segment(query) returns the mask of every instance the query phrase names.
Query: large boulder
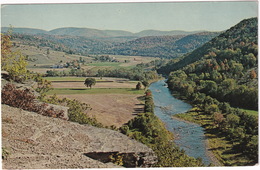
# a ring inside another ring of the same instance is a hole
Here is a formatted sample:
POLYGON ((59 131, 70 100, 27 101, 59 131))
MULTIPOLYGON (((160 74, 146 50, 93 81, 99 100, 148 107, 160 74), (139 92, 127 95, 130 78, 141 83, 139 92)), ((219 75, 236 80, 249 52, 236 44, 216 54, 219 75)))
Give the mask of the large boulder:
POLYGON ((35 113, 22 110, 18 108, 14 108, 6 105, 2 105, 2 150, 4 149, 5 153, 9 153, 2 162, 3 162, 3 169, 43 169, 84 168, 113 168, 121 166, 111 163, 116 161, 110 158, 116 155, 122 155, 123 157, 122 164, 126 167, 148 167, 155 163, 157 159, 153 151, 145 145, 133 140, 122 134, 116 131, 102 128, 98 128, 87 125, 82 125, 64 120, 40 115, 35 113))

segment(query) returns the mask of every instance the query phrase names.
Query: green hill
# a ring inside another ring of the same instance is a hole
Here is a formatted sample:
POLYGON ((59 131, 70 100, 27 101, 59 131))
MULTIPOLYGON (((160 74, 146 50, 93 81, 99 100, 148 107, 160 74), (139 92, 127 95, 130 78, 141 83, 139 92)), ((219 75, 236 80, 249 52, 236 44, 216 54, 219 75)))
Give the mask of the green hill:
POLYGON ((186 35, 195 34, 201 32, 205 32, 203 31, 185 31, 179 30, 167 31, 151 30, 146 30, 136 33, 135 34, 135 35, 140 37, 151 36, 166 36, 181 35, 186 35))
POLYGON ((188 113, 181 115, 184 119, 186 117, 199 123, 206 129, 206 133, 209 137, 210 147, 219 159, 224 165, 233 166, 238 165, 242 166, 249 165, 254 165, 258 163, 258 77, 257 73, 258 67, 258 28, 257 17, 244 20, 196 50, 185 56, 180 59, 171 62, 166 66, 161 68, 159 71, 166 74, 170 72, 167 83, 170 90, 179 93, 181 97, 189 101, 195 108, 188 113))
POLYGON ((143 37, 133 40, 122 43, 115 46, 111 49, 108 50, 107 53, 117 54, 124 55, 134 55, 147 56, 167 58, 175 58, 192 51, 193 50, 199 47, 213 38, 219 34, 220 33, 212 32, 202 32, 204 33, 199 33, 188 35, 163 36, 151 36, 143 37))
POLYGON ((257 66, 258 68, 257 59, 258 54, 257 25, 257 18, 253 18, 244 20, 204 45, 202 47, 195 50, 176 63, 170 63, 166 66, 158 70, 162 73, 169 73, 170 71, 181 70, 190 78, 195 82, 194 86, 199 86, 201 87, 196 87, 197 91, 205 93, 221 101, 229 102, 232 106, 250 109, 258 109, 257 90, 257 66))
POLYGON ((177 70, 189 64, 204 58, 208 58, 209 53, 212 52, 216 53, 216 50, 229 50, 227 49, 233 50, 240 49, 242 54, 246 54, 252 52, 256 57, 257 55, 257 50, 255 49, 257 45, 257 19, 255 18, 250 18, 252 19, 247 19, 242 21, 238 24, 225 32, 214 38, 210 41, 209 42, 204 44, 201 48, 198 48, 182 58, 180 61, 176 62, 173 61, 164 67, 160 68, 158 71, 161 73, 167 74, 171 72, 172 71, 177 70))
MULTIPOLYGON (((86 56, 90 54, 107 54, 120 55, 143 56, 155 57, 168 58, 175 58, 187 53, 199 47, 219 34, 220 33, 216 33, 206 32, 187 35, 163 36, 152 36, 137 38, 130 36, 106 37, 109 34, 101 34, 105 37, 99 37, 100 36, 99 32, 93 32, 88 34, 88 36, 93 36, 95 37, 78 36, 74 36, 79 34, 83 30, 76 28, 65 28, 52 31, 53 34, 62 34, 60 35, 39 34, 35 35, 15 33, 12 36, 22 43, 31 44, 36 46, 45 47, 49 47, 57 51, 62 51, 71 54, 78 54, 86 56)), ((122 35, 126 35, 125 32, 111 31, 105 31, 111 35, 116 35, 119 33, 122 35)), ((86 28, 81 35, 87 35, 86 28)))
MULTIPOLYGON (((41 29, 27 28, 12 28, 13 33, 29 34, 33 34, 31 35, 38 34, 45 34, 49 32, 41 29)), ((8 27, 1 27, 1 32, 7 32, 10 28, 8 27)))

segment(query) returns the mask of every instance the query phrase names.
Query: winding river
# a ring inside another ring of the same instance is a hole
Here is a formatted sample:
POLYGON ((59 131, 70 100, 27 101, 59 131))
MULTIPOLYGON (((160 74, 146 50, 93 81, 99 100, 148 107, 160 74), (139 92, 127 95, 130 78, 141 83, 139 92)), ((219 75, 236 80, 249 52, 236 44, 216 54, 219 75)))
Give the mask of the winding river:
POLYGON ((175 143, 182 149, 184 149, 187 155, 197 158, 199 157, 202 158, 203 163, 207 165, 211 162, 207 155, 206 149, 206 145, 205 141, 206 139, 204 135, 204 129, 197 124, 189 123, 171 118, 174 114, 187 112, 192 106, 184 102, 173 97, 170 92, 166 85, 165 80, 161 80, 151 84, 149 88, 152 92, 155 106, 155 112, 156 116, 160 118, 165 124, 167 129, 173 133, 175 137, 175 143))

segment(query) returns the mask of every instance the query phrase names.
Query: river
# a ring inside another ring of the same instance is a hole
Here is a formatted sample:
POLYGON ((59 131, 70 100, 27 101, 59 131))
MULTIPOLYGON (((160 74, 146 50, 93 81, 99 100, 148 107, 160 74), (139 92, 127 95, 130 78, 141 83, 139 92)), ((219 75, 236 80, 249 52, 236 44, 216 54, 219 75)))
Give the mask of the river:
POLYGON ((174 114, 180 113, 184 113, 193 107, 191 105, 184 102, 173 97, 170 92, 166 85, 165 80, 161 80, 151 84, 149 88, 152 92, 155 106, 155 115, 161 119, 165 123, 166 127, 169 131, 173 132, 175 138, 174 142, 182 149, 184 149, 187 155, 197 158, 200 157, 205 165, 207 165, 211 162, 207 155, 206 146, 206 139, 204 135, 204 129, 198 125, 193 123, 189 123, 171 118, 174 114))

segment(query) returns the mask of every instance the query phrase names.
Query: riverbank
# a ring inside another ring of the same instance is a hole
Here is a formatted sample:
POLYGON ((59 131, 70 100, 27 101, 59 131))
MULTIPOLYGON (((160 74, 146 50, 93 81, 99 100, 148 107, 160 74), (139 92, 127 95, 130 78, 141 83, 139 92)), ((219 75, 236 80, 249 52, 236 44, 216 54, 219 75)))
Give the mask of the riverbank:
MULTIPOLYGON (((223 164, 221 163, 210 149, 211 149, 210 146, 209 141, 207 135, 204 136, 206 136, 205 145, 206 149, 206 153, 207 155, 215 166, 223 166, 223 164)), ((175 115, 173 115, 172 118, 173 119, 180 121, 182 121, 189 124, 198 124, 189 120, 191 119, 187 120, 186 120, 182 118, 178 117, 178 115, 181 115, 179 114, 175 115)), ((181 113, 181 114, 185 114, 186 113, 181 113)))
POLYGON ((209 156, 220 163, 220 166, 231 166, 233 165, 240 166, 244 165, 250 161, 244 157, 241 156, 241 153, 237 152, 236 149, 238 142, 234 141, 233 142, 228 139, 226 135, 220 132, 215 124, 213 119, 212 119, 211 115, 207 114, 198 108, 195 107, 186 113, 174 115, 174 119, 184 120, 187 122, 197 123, 205 129, 206 145, 207 151, 211 152, 207 152, 209 156))
POLYGON ((178 99, 174 98, 165 84, 165 80, 160 80, 150 85, 149 90, 151 90, 153 94, 153 98, 155 106, 154 111, 155 115, 164 123, 167 130, 174 134, 175 138, 174 142, 180 149, 184 150, 186 154, 192 157, 200 159, 200 158, 205 165, 209 165, 211 162, 206 153, 205 145, 204 138, 205 140, 204 132, 203 128, 196 124, 185 123, 185 122, 172 119, 171 116, 178 113, 185 113, 193 107, 191 105, 178 99))
POLYGON ((158 161, 155 167, 200 167, 205 166, 200 158, 199 160, 189 156, 173 142, 173 135, 166 128, 163 121, 160 120, 154 113, 155 108, 154 107, 153 96, 151 91, 147 89, 145 97, 145 109, 144 107, 145 112, 138 114, 135 118, 131 120, 125 125, 120 128, 120 131, 125 134, 146 145, 151 148, 156 154, 158 158, 158 161))

